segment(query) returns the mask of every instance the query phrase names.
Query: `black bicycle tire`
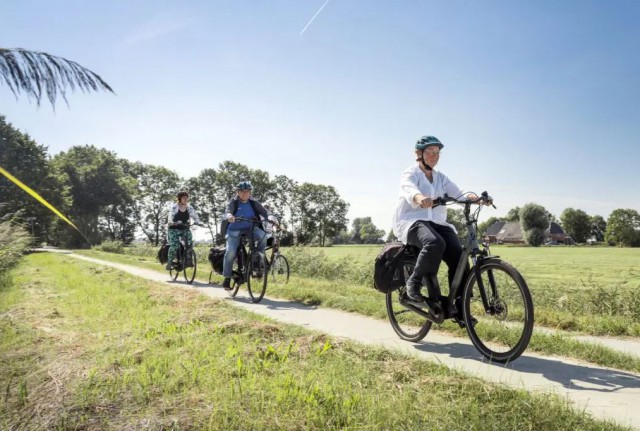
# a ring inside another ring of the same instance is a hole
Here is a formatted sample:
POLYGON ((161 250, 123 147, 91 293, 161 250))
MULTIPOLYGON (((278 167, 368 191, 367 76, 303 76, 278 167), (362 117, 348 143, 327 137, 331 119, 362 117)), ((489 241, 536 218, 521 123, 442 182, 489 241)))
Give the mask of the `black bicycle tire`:
MULTIPOLYGON (((534 322, 534 309, 533 300, 530 291, 526 282, 522 276, 516 269, 506 262, 499 259, 490 259, 481 263, 480 270, 481 274, 489 269, 500 270, 504 272, 511 277, 521 294, 524 307, 524 320, 523 329, 517 342, 512 348, 504 352, 497 352, 494 350, 483 341, 477 331, 477 325, 472 316, 470 310, 471 298, 476 275, 474 270, 471 271, 467 279, 463 293, 463 314, 468 334, 473 344, 482 355, 491 361, 495 362, 504 363, 510 362, 521 356, 528 346, 533 332, 534 322)), ((487 293, 489 293, 490 287, 486 286, 487 293)))
POLYGON ((259 251, 254 251, 248 263, 248 269, 247 288, 253 303, 257 303, 261 301, 265 294, 268 282, 268 266, 265 254, 259 251), (255 278, 252 283, 252 276, 254 269, 254 262, 259 259, 262 261, 262 269, 260 278, 255 278), (258 287, 259 293, 257 293, 255 287, 258 287), (255 281, 258 281, 257 286, 256 285, 255 281))
POLYGON ((181 258, 180 246, 176 251, 176 256, 172 262, 171 263, 171 268, 169 272, 170 276, 170 278, 174 281, 176 281, 181 271, 177 268, 174 268, 176 258, 178 263, 181 262, 180 256, 181 258))
MULTIPOLYGON (((240 267, 246 270, 246 265, 244 266, 241 265, 243 259, 242 255, 243 251, 239 250, 234 258, 232 265, 232 272, 234 276, 231 277, 231 289, 227 290, 230 297, 235 297, 239 290, 239 288, 242 283, 238 281, 237 274, 239 272, 237 268, 240 267)), ((245 274, 240 274, 241 278, 245 274)))
MULTIPOLYGON (((407 308, 402 306, 399 301, 399 297, 405 294, 405 287, 403 286, 400 288, 386 293, 385 296, 386 308, 390 323, 397 335, 402 339, 407 341, 416 342, 420 341, 426 337, 432 326, 432 322, 425 318, 424 322, 415 333, 410 333, 400 326, 396 317, 397 313, 393 310, 394 303, 403 308, 402 312, 415 313, 407 308)), ((406 280, 413 270, 415 263, 415 259, 411 258, 404 258, 402 265, 405 279, 406 280)))
POLYGON ((283 284, 287 284, 289 280, 290 274, 290 268, 288 260, 285 256, 281 254, 277 254, 274 258, 274 260, 272 264, 269 272, 271 273, 274 283, 280 283, 277 278, 274 274, 275 270, 277 267, 276 261, 280 261, 284 262, 284 266, 286 270, 283 274, 285 279, 283 284))
MULTIPOLYGON (((195 250, 192 248, 188 248, 185 254, 186 258, 186 253, 190 253, 193 265, 193 267, 186 267, 188 266, 184 265, 183 274, 184 277, 188 284, 192 284, 195 278, 197 271, 197 260, 195 250), (189 270, 190 272, 192 268, 193 272, 191 276, 187 275, 189 270)), ((185 258, 185 262, 185 264, 188 259, 185 258)))

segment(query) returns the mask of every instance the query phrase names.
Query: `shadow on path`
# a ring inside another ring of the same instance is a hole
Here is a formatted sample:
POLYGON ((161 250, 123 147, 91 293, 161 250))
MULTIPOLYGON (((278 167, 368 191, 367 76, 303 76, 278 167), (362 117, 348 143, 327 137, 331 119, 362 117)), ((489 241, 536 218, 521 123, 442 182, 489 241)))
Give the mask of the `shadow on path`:
MULTIPOLYGON (((613 392, 625 388, 640 388, 640 376, 621 371, 564 362, 558 359, 529 356, 522 356, 514 362, 506 364, 492 363, 494 367, 505 368, 524 373, 539 374, 551 381, 557 382, 567 389, 603 392, 613 392)), ((439 344, 426 342, 420 344, 416 344, 415 348, 422 351, 450 356, 454 358, 469 359, 484 363, 491 364, 471 345, 457 343, 439 344)))

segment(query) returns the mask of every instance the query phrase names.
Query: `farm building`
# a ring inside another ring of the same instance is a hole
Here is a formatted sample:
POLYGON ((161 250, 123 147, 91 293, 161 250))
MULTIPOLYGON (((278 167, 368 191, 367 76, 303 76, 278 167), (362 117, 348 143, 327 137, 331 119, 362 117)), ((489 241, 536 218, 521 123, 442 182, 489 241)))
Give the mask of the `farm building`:
MULTIPOLYGON (((511 222, 499 221, 490 226, 484 234, 482 238, 491 243, 525 243, 519 222, 511 222)), ((573 242, 572 238, 564 232, 562 228, 556 222, 551 222, 549 227, 546 232, 546 240, 555 242, 561 244, 572 244, 573 242)))

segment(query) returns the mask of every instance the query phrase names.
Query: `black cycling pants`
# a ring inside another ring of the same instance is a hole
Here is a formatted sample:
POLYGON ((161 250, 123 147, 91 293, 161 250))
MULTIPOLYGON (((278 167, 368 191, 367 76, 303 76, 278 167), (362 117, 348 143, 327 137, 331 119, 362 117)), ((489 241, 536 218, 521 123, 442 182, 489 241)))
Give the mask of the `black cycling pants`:
POLYGON ((420 250, 414 270, 406 284, 410 286, 420 286, 423 276, 428 275, 436 275, 438 271, 441 261, 444 260, 448 267, 448 272, 449 286, 452 283, 462 251, 462 247, 457 235, 451 227, 442 225, 428 221, 417 221, 410 228, 408 232, 407 243, 414 246, 418 247, 420 250))

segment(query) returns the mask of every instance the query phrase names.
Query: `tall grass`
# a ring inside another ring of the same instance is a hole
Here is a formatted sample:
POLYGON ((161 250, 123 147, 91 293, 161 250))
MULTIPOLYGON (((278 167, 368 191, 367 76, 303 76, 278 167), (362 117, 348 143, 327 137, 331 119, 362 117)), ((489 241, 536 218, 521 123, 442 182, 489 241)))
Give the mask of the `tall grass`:
POLYGON ((0 223, 0 274, 5 273, 7 270, 15 265, 23 254, 27 251, 31 243, 31 237, 25 229, 8 221, 0 223))
MULTIPOLYGON (((525 277, 533 295, 536 309, 536 324, 564 330, 585 332, 595 335, 613 335, 640 336, 640 277, 639 250, 625 250, 606 248, 566 248, 496 247, 491 250, 513 264, 525 277)), ((381 246, 365 246, 353 247, 335 246, 330 248, 290 247, 283 249, 291 265, 292 275, 310 281, 334 283, 348 291, 340 294, 347 299, 349 295, 364 295, 361 287, 369 289, 372 296, 383 297, 371 289, 373 285, 373 260, 381 246)), ((320 295, 302 296, 292 289, 282 291, 288 297, 303 298, 309 302, 346 308, 320 295)), ((122 252, 128 255, 155 258, 158 248, 147 246, 125 247, 122 252)), ((208 271, 208 246, 196 246, 200 271, 208 271)), ((439 273, 440 285, 446 294, 446 271, 444 266, 439 273)), ((348 305, 349 311, 358 311, 348 305)))

